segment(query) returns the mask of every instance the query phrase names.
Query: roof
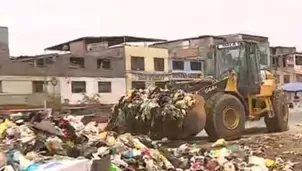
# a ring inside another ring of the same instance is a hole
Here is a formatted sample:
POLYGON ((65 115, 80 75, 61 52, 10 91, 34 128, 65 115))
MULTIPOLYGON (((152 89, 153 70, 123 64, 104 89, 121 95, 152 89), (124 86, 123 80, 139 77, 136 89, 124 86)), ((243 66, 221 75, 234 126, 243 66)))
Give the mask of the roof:
POLYGON ((201 35, 203 36, 194 37, 179 39, 178 39, 167 41, 156 43, 152 44, 154 45, 158 45, 163 44, 176 42, 180 41, 184 41, 191 40, 200 39, 212 37, 218 39, 226 39, 220 36, 206 35, 201 35))
POLYGON ((292 46, 270 46, 270 48, 292 48, 293 49, 297 47, 292 46))
POLYGON ((196 37, 185 38, 183 39, 178 39, 169 41, 161 42, 153 44, 154 45, 158 45, 162 44, 171 43, 179 41, 185 41, 189 40, 200 39, 212 37, 215 39, 219 39, 226 40, 226 38, 230 36, 230 37, 233 36, 240 35, 248 37, 254 37, 259 39, 263 39, 267 40, 269 38, 267 37, 261 36, 249 34, 237 33, 233 34, 219 35, 218 36, 210 35, 203 35, 196 37))
POLYGON ((84 40, 89 44, 90 43, 96 43, 104 41, 108 41, 110 46, 113 45, 122 43, 127 42, 150 42, 167 41, 163 39, 147 38, 140 37, 126 36, 101 36, 99 37, 83 37, 79 38, 63 43, 46 48, 44 49, 47 50, 58 50, 62 51, 64 46, 68 45, 73 42, 84 40))
POLYGON ((17 61, 21 60, 25 60, 36 59, 43 58, 41 59, 55 56, 59 56, 58 55, 57 53, 49 53, 51 54, 46 54, 31 56, 25 56, 11 57, 11 60, 19 60, 17 61))
POLYGON ((288 55, 297 55, 298 56, 302 55, 302 52, 290 52, 292 53, 288 53, 276 55, 270 55, 273 57, 286 57, 288 55))
POLYGON ((236 34, 232 34, 220 35, 220 37, 229 36, 234 36, 238 35, 245 36, 249 36, 258 38, 263 39, 268 39, 268 37, 256 35, 250 34, 238 33, 234 33, 236 34))
POLYGON ((292 53, 287 53, 280 56, 293 55, 302 55, 302 52, 290 52, 292 53))

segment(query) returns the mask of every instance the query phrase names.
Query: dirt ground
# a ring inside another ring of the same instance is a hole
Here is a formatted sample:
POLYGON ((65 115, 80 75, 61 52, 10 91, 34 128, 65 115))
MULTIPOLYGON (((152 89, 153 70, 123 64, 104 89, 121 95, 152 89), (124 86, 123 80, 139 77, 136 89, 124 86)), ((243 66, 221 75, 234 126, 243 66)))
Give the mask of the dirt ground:
POLYGON ((249 135, 237 141, 238 143, 242 143, 254 149, 255 150, 259 150, 263 151, 258 155, 265 158, 274 159, 277 157, 279 157, 285 161, 290 161, 294 163, 295 163, 295 165, 294 170, 301 171, 302 171, 302 135, 302 125, 300 124, 298 125, 291 125, 289 131, 281 133, 271 134, 264 133, 260 134, 253 135, 249 135))
POLYGON ((289 161, 295 163, 294 170, 302 170, 302 157, 302 144, 301 140, 302 136, 302 131, 300 132, 295 132, 297 133, 289 132, 278 134, 272 134, 254 135, 247 138, 242 138, 242 139, 235 142, 234 143, 242 144, 247 146, 254 150, 257 155, 261 157, 275 160, 276 158, 280 158, 285 161, 289 161))
MULTIPOLYGON (((295 164, 293 171, 302 171, 302 129, 302 125, 300 126, 291 126, 290 130, 286 132, 280 133, 270 134, 266 133, 266 128, 258 128, 247 130, 246 134, 239 140, 227 142, 230 144, 234 144, 243 145, 251 148, 254 153, 258 156, 263 158, 275 160, 277 158, 281 158, 284 162, 289 161, 295 164)), ((207 137, 197 137, 192 140, 186 140, 175 142, 168 142, 164 144, 169 147, 175 147, 181 144, 186 143, 192 143, 201 145, 201 147, 207 148, 211 146, 212 142, 208 142, 207 137)))
POLYGON ((239 140, 229 143, 241 144, 250 147, 253 151, 257 153, 257 156, 274 160, 277 158, 281 158, 284 161, 289 161, 296 164, 295 165, 293 170, 298 171, 302 171, 302 141, 301 143, 302 137, 302 126, 291 126, 289 131, 281 133, 270 134, 266 133, 266 130, 261 132, 261 130, 252 130, 250 133, 239 140))

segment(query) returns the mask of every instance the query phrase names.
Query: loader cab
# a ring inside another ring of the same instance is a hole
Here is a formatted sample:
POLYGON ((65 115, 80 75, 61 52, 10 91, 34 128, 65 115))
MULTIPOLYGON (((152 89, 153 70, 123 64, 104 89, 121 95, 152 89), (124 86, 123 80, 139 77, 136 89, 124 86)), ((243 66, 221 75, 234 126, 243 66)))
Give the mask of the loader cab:
POLYGON ((242 95, 253 94, 259 94, 260 92, 261 79, 260 70, 259 56, 260 52, 257 43, 251 42, 247 42, 230 42, 226 43, 218 44, 214 46, 213 55, 214 64, 216 64, 214 68, 214 77, 217 79, 221 79, 225 75, 226 71, 231 69, 236 71, 237 75, 237 80, 238 90, 242 95))

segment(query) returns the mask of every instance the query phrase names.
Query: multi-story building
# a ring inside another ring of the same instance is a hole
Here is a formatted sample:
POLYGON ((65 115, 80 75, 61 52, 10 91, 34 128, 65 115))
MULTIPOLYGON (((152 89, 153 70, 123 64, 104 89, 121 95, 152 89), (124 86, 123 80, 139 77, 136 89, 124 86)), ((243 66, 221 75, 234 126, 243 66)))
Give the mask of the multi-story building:
POLYGON ((216 36, 212 36, 206 35, 207 36, 202 36, 175 40, 157 43, 153 44, 152 47, 156 47, 168 49, 169 55, 169 69, 172 74, 172 80, 184 80, 199 79, 205 75, 210 74, 206 71, 211 69, 212 65, 207 64, 207 55, 209 51, 209 47, 214 44, 225 40, 224 38, 216 36))
MULTIPOLYGON (((163 58, 165 54, 161 48, 158 52, 156 48, 140 47, 136 47, 124 44, 127 42, 154 42, 163 40, 124 36, 118 36, 114 37, 85 37, 70 41, 46 48, 45 51, 61 51, 57 53, 35 56, 23 56, 13 59, 9 59, 8 53, 1 56, 2 60, 0 76, 0 105, 30 105, 28 106, 42 105, 50 98, 58 99, 61 102, 72 104, 80 103, 85 96, 91 97, 98 96, 101 103, 105 103, 109 104, 116 103, 120 96, 126 93, 126 90, 132 88, 126 84, 131 82, 129 76, 130 72, 126 72, 126 68, 131 68, 130 60, 131 56, 136 57, 142 57, 146 58, 146 69, 148 69, 150 61, 153 61, 153 57, 163 58), (150 57, 146 54, 152 54, 150 57)), ((7 31, 4 35, 9 35, 7 31)), ((3 34, 0 33, 2 39, 3 34)))
MULTIPOLYGON (((120 37, 85 37, 50 47, 44 50, 60 50, 69 52, 68 54, 60 55, 63 59, 67 60, 70 69, 62 69, 61 72, 64 72, 61 84, 61 96, 67 100, 68 99, 73 103, 75 103, 83 98, 83 93, 90 97, 98 94, 103 103, 115 103, 119 99, 121 95, 125 94, 128 88, 127 84, 129 79, 126 71, 129 66, 130 55, 136 55, 136 57, 145 57, 147 53, 143 53, 149 50, 147 47, 139 47, 127 45, 127 42, 140 42, 157 41, 154 39, 150 39, 125 36, 120 37), (130 52, 133 48, 133 54, 130 52), (141 51, 137 50, 141 48, 141 51)), ((54 75, 58 75, 61 73, 57 73, 54 75)))
POLYGON ((294 47, 275 46, 277 47, 270 47, 273 71, 275 72, 275 76, 277 80, 277 82, 281 85, 285 83, 294 82, 298 80, 299 76, 302 72, 300 69, 300 65, 299 60, 301 56, 301 54, 297 52, 295 47, 294 47))

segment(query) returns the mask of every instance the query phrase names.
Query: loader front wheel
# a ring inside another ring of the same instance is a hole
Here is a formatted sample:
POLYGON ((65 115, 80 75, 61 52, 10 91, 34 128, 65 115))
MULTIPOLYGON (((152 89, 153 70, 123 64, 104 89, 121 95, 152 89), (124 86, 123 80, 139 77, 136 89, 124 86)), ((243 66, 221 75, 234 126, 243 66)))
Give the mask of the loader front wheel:
POLYGON ((274 115, 274 117, 270 118, 269 119, 268 113, 265 117, 265 119, 264 119, 269 133, 278 132, 283 132, 288 130, 288 129, 289 109, 285 92, 282 90, 276 90, 273 94, 272 100, 272 104, 274 115))
POLYGON ((210 139, 210 140, 214 141, 220 138, 223 138, 227 140, 239 139, 244 132, 246 117, 244 107, 240 100, 236 97, 232 95, 223 93, 217 93, 207 101, 206 110, 207 116, 207 120, 205 129, 210 139))

